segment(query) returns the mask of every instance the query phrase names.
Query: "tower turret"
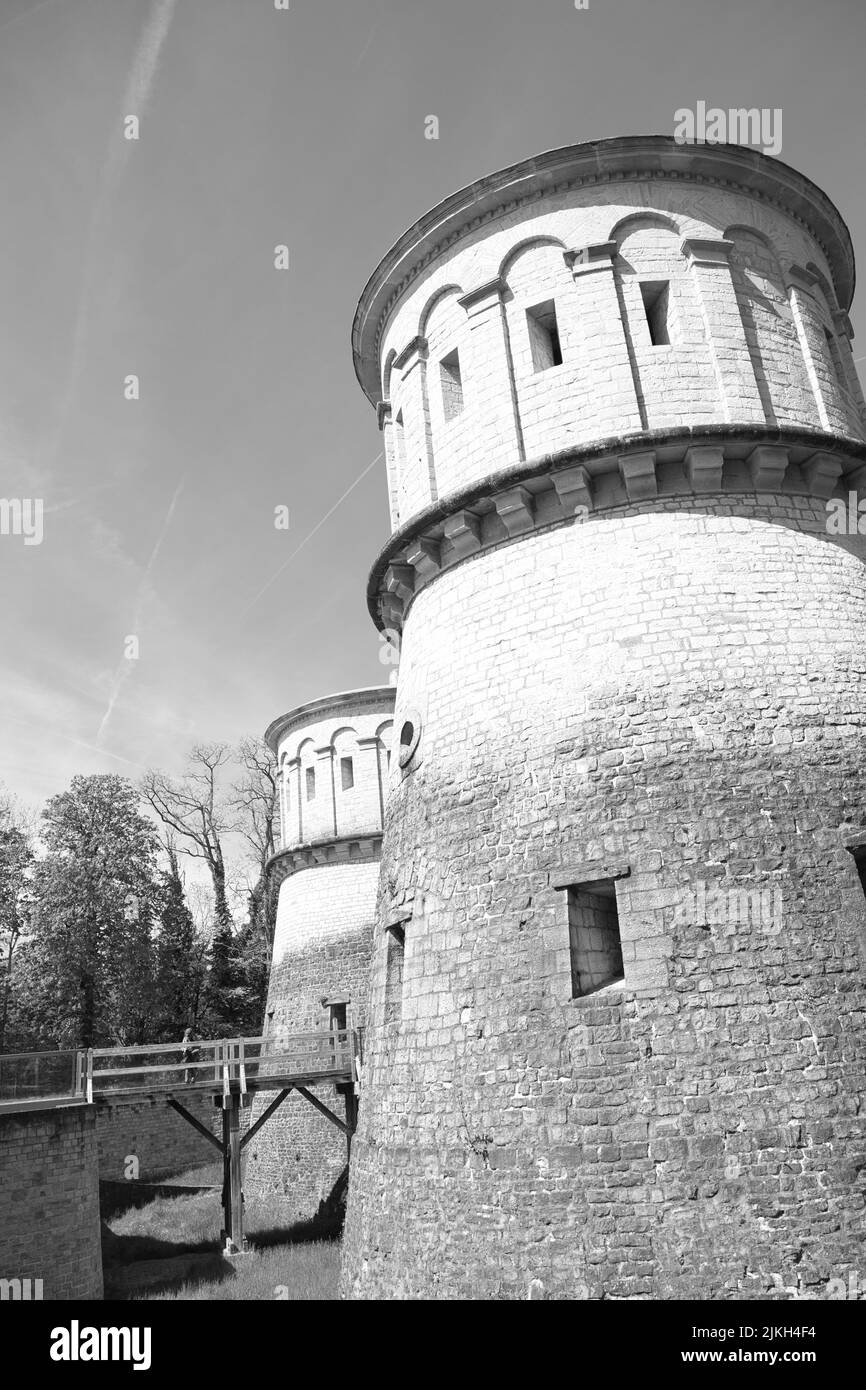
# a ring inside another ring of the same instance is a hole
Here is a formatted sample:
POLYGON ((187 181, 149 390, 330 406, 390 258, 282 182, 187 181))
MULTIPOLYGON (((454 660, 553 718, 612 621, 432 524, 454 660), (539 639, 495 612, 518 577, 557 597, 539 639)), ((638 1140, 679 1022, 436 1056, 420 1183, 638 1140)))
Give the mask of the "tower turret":
MULTIPOLYGON (((329 1028, 364 1028, 394 693, 394 687, 377 687, 328 696, 299 707, 271 723, 265 736, 278 760, 282 843, 269 868, 280 885, 267 1011, 267 1035, 317 1032, 329 1028)), ((282 1194, 292 1215, 308 1219, 331 1194, 347 1163, 346 1143, 336 1128, 297 1095, 291 1095, 251 1141, 245 1183, 248 1194, 282 1194)), ((333 1086, 315 1088, 323 1102, 339 1111, 340 1099, 333 1086)), ((272 1097, 254 1104, 253 1123, 272 1097)))
POLYGON ((857 500, 866 490, 865 414, 849 343, 854 270, 849 234, 827 196, 792 168, 748 149, 635 136, 557 150, 482 179, 443 202, 402 236, 367 283, 353 327, 356 370, 384 429, 393 535, 372 571, 368 602, 377 625, 403 634, 360 1123, 353 1147, 344 1279, 350 1296, 524 1297, 534 1280, 552 1297, 733 1298, 827 1288, 827 1279, 857 1265, 864 1146, 854 1118, 863 1092, 866 796, 866 536, 857 533, 857 500))

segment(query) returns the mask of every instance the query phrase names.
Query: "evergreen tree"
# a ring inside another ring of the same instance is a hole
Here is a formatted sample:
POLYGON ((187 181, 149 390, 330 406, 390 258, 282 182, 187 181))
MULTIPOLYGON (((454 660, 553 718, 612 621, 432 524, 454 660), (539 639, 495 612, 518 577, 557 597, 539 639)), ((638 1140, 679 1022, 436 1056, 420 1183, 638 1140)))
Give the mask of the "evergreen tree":
POLYGON ((186 902, 184 887, 180 874, 176 850, 170 843, 167 850, 169 869, 162 874, 157 952, 158 1037, 166 1041, 181 1037, 186 1027, 199 1030, 199 1013, 204 969, 201 949, 193 918, 186 902))

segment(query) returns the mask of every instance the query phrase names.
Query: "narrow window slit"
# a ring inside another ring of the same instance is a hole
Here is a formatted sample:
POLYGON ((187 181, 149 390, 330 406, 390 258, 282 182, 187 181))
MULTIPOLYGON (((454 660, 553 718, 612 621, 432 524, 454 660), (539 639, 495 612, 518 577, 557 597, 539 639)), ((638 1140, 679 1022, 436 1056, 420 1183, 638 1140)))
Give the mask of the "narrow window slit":
POLYGON ((388 927, 387 934, 386 986, 385 995, 385 1022, 399 1022, 402 1017, 402 1003, 405 942, 405 929, 401 924, 388 927))
POLYGON ((440 361, 440 373, 444 419, 449 422, 463 411, 464 402, 462 378, 458 351, 454 350, 440 361))
POLYGON ((657 346, 670 345, 669 322, 669 281, 641 282, 640 288, 649 331, 651 344, 657 346))
POLYGON ((555 304, 552 299, 526 310, 526 315, 533 366, 536 373, 562 364, 562 355, 555 304))

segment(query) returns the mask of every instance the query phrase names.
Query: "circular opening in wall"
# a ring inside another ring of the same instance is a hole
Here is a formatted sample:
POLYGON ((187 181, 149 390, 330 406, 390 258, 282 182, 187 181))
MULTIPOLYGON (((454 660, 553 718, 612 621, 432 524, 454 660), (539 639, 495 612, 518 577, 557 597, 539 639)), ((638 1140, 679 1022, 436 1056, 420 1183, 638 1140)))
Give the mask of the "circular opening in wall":
POLYGON ((420 718, 416 711, 410 711, 400 728, 398 761, 401 768, 407 767, 418 746, 420 735, 420 718))

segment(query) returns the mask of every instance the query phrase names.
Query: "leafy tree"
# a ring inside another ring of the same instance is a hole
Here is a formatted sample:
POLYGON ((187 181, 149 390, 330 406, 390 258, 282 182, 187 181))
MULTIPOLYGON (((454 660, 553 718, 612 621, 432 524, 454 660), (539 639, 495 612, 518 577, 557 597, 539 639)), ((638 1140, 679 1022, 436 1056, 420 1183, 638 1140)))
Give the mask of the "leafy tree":
POLYGON ((0 1052, 6 1048, 13 996, 13 974, 17 954, 27 930, 32 901, 30 878, 34 857, 27 834, 11 822, 11 814, 0 820, 0 1052))
POLYGON ((169 868, 163 872, 160 890, 156 989, 159 1013, 157 1026, 158 1036, 165 1041, 180 1037, 188 1026, 198 1031, 202 987, 204 976, 204 947, 187 904, 174 841, 169 840, 166 850, 169 868))
POLYGON ((152 824, 140 813, 137 792, 130 782, 114 775, 76 776, 68 790, 50 799, 42 814, 47 855, 36 870, 31 967, 41 975, 38 988, 31 972, 32 992, 43 1001, 42 1029, 45 1033, 44 1004, 50 1001, 52 1042, 56 1045, 85 1047, 113 1044, 132 1044, 148 1040, 156 1009, 154 921, 158 900, 156 865, 157 838, 152 824))

